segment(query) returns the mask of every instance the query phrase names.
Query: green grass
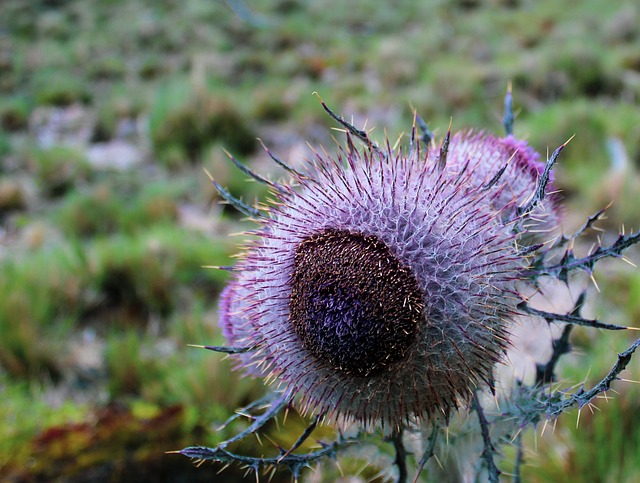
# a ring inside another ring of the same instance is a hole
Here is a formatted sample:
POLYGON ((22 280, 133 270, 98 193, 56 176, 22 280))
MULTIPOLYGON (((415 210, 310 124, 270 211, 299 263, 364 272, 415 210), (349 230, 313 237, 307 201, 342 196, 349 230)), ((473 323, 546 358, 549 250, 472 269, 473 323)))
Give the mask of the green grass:
POLYGON ((31 455, 30 444, 32 438, 41 432, 43 428, 82 421, 90 410, 86 405, 75 403, 70 400, 65 401, 60 404, 52 404, 44 398, 45 388, 37 385, 30 385, 23 382, 16 382, 4 376, 0 376, 0 387, 4 393, 0 401, 0 418, 3 437, 0 441, 0 472, 12 466, 18 466, 26 464, 28 459, 31 455))
POLYGON ((25 155, 27 168, 34 177, 43 195, 47 197, 57 197, 63 195, 82 182, 87 181, 90 175, 90 170, 83 152, 77 148, 61 146, 55 146, 50 148, 40 148, 30 149, 25 155))
POLYGON ((71 192, 60 204, 54 213, 53 219, 67 236, 85 238, 120 233, 118 232, 130 233, 143 231, 156 224, 172 224, 177 222, 179 202, 188 198, 187 193, 190 185, 177 181, 171 183, 164 181, 141 182, 141 186, 132 186, 131 181, 122 183, 112 179, 93 185, 87 190, 71 192))
POLYGON ((160 159, 172 170, 190 163, 201 162, 203 153, 208 146, 214 143, 221 143, 240 156, 250 154, 257 147, 256 136, 246 115, 226 96, 213 92, 209 92, 206 87, 186 82, 180 82, 159 88, 150 113, 150 121, 151 138, 160 159))
POLYGON ((0 128, 8 132, 13 132, 26 129, 28 125, 28 119, 32 109, 32 103, 30 99, 25 96, 8 96, 0 99, 0 128))
POLYGON ((64 361, 63 356, 66 336, 74 326, 73 322, 81 310, 84 293, 89 274, 87 268, 74 251, 74 246, 64 246, 50 249, 46 248, 36 253, 25 255, 2 263, 2 276, 0 280, 0 289, 3 295, 0 301, 0 361, 5 371, 18 378, 28 378, 48 376, 57 379, 62 376, 64 361))
POLYGON ((216 294, 227 276, 219 271, 201 268, 209 259, 213 265, 228 259, 230 248, 226 242, 215 244, 203 237, 168 226, 159 226, 139 236, 120 235, 96 241, 92 252, 88 255, 92 270, 92 277, 102 298, 101 306, 107 309, 115 308, 116 323, 127 325, 129 316, 132 324, 138 319, 144 321, 149 314, 168 315, 182 302, 181 285, 187 286, 192 293, 186 295, 187 299, 198 294, 216 294))

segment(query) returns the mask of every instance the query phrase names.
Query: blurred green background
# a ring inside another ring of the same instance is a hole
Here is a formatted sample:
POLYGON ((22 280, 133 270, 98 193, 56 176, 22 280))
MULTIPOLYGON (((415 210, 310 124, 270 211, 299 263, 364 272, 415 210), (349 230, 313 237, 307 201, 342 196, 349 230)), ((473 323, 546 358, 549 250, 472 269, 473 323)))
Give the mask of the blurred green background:
MULTIPOLYGON (((163 453, 193 444, 215 444, 239 426, 216 432, 216 425, 265 391, 261 382, 242 378, 222 356, 191 348, 186 344, 223 344, 216 326, 216 301, 227 275, 202 265, 229 265, 242 237, 227 236, 252 227, 228 206, 220 204, 202 168, 206 168, 234 194, 252 202, 267 192, 232 168, 223 147, 261 173, 279 177, 256 139, 295 166, 311 155, 306 142, 333 150, 334 123, 325 115, 313 92, 357 125, 375 126, 372 136, 379 140, 409 132, 414 108, 440 136, 453 116, 453 129, 476 128, 500 133, 503 95, 511 80, 517 112, 515 132, 543 154, 576 134, 562 156, 556 177, 567 204, 566 231, 574 230, 587 215, 616 199, 603 226, 612 233, 640 227, 640 7, 636 1, 472 0, 418 2, 411 1, 259 0, 249 2, 210 0, 2 0, 0 6, 0 479, 10 481, 205 481, 243 481, 243 471, 206 465, 196 469, 183 457, 163 453)), ((640 481, 640 397, 634 384, 617 384, 617 394, 592 415, 586 408, 576 429, 576 411, 561 418, 554 432, 528 436, 525 481, 640 481)), ((640 326, 640 272, 619 261, 605 264, 595 273, 601 292, 593 291, 591 313, 607 321, 640 326)), ((600 378, 631 339, 627 334, 577 330, 574 339, 575 352, 560 368, 566 386, 600 378)), ((344 471, 366 481, 379 472, 354 456, 340 463, 344 471)), ((299 432, 302 422, 293 418, 288 431, 269 430, 283 444, 299 432)), ((630 379, 639 379, 640 362, 634 361, 630 379)), ((334 479, 334 465, 316 478, 334 479)), ((274 481, 289 481, 287 474, 277 473, 274 481)), ((262 451, 250 441, 244 451, 262 451)), ((639 262, 637 249, 627 257, 639 262)), ((595 238, 582 240, 587 250, 595 238)))

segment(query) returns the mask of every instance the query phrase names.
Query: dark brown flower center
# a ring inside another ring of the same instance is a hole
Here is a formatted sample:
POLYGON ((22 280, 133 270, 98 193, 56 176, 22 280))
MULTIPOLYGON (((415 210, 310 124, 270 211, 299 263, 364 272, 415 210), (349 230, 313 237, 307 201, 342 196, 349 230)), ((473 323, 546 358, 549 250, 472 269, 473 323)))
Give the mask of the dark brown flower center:
POLYGON ((349 374, 364 376, 376 374, 403 358, 416 338, 419 322, 423 317, 424 307, 422 293, 414 276, 390 251, 378 237, 332 229, 328 229, 303 240, 296 249, 289 307, 293 326, 304 347, 318 358, 349 374))

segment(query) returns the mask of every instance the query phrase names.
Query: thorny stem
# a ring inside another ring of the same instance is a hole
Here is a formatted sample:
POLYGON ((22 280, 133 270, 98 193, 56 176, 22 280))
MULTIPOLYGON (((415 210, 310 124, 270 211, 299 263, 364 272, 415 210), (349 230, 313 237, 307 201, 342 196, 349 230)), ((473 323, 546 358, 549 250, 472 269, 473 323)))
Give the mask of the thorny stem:
POLYGON ((552 341, 552 349, 553 351, 551 357, 545 365, 539 364, 536 365, 536 385, 545 385, 550 384, 556 380, 555 368, 561 356, 570 352, 571 348, 569 341, 569 337, 572 330, 575 326, 572 324, 568 324, 562 329, 564 330, 559 338, 552 341))
POLYGON ((243 173, 249 176, 258 182, 273 189, 278 191, 282 194, 287 194, 288 192, 287 188, 280 184, 269 180, 261 176, 239 161, 230 153, 223 149, 225 153, 239 170, 243 173))
MULTIPOLYGON (((537 364, 536 369, 536 376, 535 385, 544 385, 552 383, 556 379, 555 370, 557 364, 561 356, 570 352, 571 346, 569 343, 569 337, 574 325, 572 324, 566 324, 560 337, 552 341, 552 354, 549 360, 545 365, 537 364)), ((586 297, 586 293, 584 290, 578 298, 571 313, 574 316, 579 316, 586 297)))
POLYGON ((515 440, 516 451, 512 481, 515 483, 521 483, 521 468, 524 461, 524 455, 522 437, 522 432, 519 432, 516 437, 515 440))
POLYGON ((506 170, 508 164, 505 163, 499 171, 495 174, 491 180, 490 180, 482 186, 483 191, 486 191, 492 188, 500 179, 506 170))
POLYGON ((262 140, 258 138, 258 140, 265 151, 270 158, 279 166, 291 174, 300 179, 308 179, 307 176, 297 171, 283 161, 269 150, 262 140))
POLYGON ((484 447, 482 454, 482 458, 484 459, 487 469, 490 483, 499 483, 500 470, 496 466, 493 456, 495 452, 495 448, 493 445, 489 432, 489 424, 482 408, 479 402, 478 397, 476 392, 473 393, 472 409, 477 413, 481 431, 484 447))
POLYGON ((446 165, 451 137, 452 118, 451 117, 448 130, 442 143, 440 149, 440 153, 437 159, 437 163, 439 171, 443 171, 446 165))
MULTIPOLYGON (((320 443, 322 449, 305 454, 292 453, 306 441, 317 426, 320 420, 324 417, 324 413, 319 413, 292 446, 287 450, 279 448, 280 454, 276 457, 254 457, 236 454, 225 449, 230 443, 235 442, 256 431, 276 415, 278 411, 291 401, 288 394, 284 393, 276 400, 263 415, 256 417, 254 423, 246 430, 212 448, 200 446, 195 446, 169 453, 177 453, 199 461, 212 461, 226 463, 236 462, 249 468, 257 474, 261 467, 271 467, 286 466, 292 473, 296 481, 301 470, 317 460, 326 457, 336 458, 338 450, 359 441, 355 439, 346 439, 340 434, 338 438, 330 444, 320 443)), ((259 405, 258 402, 266 402, 268 398, 264 399, 250 405, 243 409, 252 409, 259 405)), ((232 418, 225 423, 225 425, 229 423, 232 418)))
POLYGON ((406 449, 403 442, 403 432, 401 429, 392 435, 390 439, 394 446, 396 452, 396 456, 394 461, 394 465, 397 466, 399 474, 398 475, 397 483, 406 483, 408 475, 406 458, 407 460, 407 454, 406 449))
POLYGON ((530 245, 521 247, 518 251, 518 255, 524 257, 525 257, 530 254, 535 252, 544 246, 544 244, 533 244, 535 245, 530 245))
POLYGON ((420 475, 424 467, 429 459, 434 456, 435 452, 435 448, 438 434, 438 429, 437 422, 434 420, 432 424, 432 428, 431 433, 428 439, 428 444, 426 449, 423 454, 419 462, 416 470, 416 474, 414 478, 413 483, 417 483, 420 475))

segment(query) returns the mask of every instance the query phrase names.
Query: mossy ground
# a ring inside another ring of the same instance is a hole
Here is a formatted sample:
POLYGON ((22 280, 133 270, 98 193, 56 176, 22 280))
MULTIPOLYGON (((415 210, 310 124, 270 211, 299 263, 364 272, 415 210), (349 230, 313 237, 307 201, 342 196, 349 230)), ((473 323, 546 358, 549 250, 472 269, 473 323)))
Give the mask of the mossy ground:
MULTIPOLYGON (((213 474, 161 455, 190 443, 216 443, 211 427, 264 390, 258 382, 243 379, 220 357, 185 345, 222 342, 215 321, 216 298, 225 280, 224 273, 203 269, 200 265, 229 265, 235 241, 226 235, 248 227, 232 210, 218 204, 201 168, 207 168, 235 194, 249 200, 264 196, 266 191, 231 168, 222 148, 263 172, 271 169, 255 138, 260 136, 273 151, 294 164, 309 153, 305 140, 331 148, 331 122, 324 114, 313 92, 359 125, 378 126, 371 136, 381 140, 383 126, 394 140, 411 122, 414 108, 441 135, 453 116, 454 127, 500 131, 501 101, 508 82, 512 81, 518 113, 515 132, 543 153, 577 134, 562 156, 556 177, 568 204, 567 230, 575 228, 587 214, 616 199, 606 226, 611 230, 639 228, 640 154, 640 9, 635 1, 514 1, 355 2, 287 0, 249 2, 198 0, 32 1, 5 0, 0 7, 0 335, 0 476, 28 479, 65 478, 77 482, 83 475, 132 475, 141 465, 158 474, 186 474, 203 480, 213 474)), ((583 413, 578 430, 569 414, 527 454, 526 474, 530 481, 547 481, 570 473, 575 481, 636 481, 640 464, 640 428, 637 424, 637 391, 621 385, 619 394, 593 416, 583 413)), ((603 293, 594 295, 593 311, 610 321, 638 325, 639 272, 608 267, 596 275, 603 293)), ((564 365, 567 384, 598 379, 624 347, 624 335, 577 332, 575 345, 582 355, 564 365)), ((346 472, 362 470, 355 458, 342 465, 346 472)), ((243 478, 241 473, 227 473, 227 481, 243 478)))

